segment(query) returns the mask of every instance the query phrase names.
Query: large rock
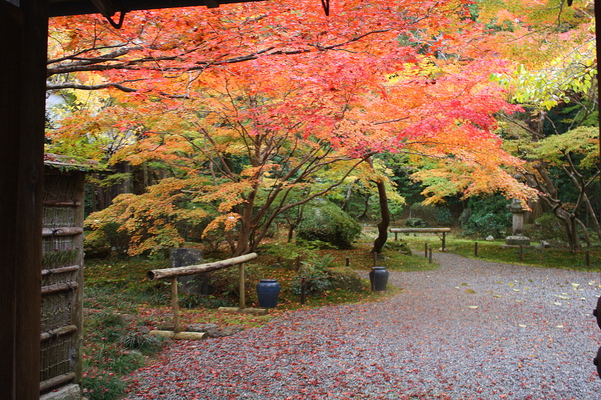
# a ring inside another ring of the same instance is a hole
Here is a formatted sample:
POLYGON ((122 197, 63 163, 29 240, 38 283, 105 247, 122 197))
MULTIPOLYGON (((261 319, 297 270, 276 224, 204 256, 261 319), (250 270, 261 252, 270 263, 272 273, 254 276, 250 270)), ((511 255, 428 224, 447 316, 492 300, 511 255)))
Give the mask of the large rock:
POLYGON ((506 237, 506 245, 511 246, 529 246, 531 242, 531 238, 524 236, 510 236, 506 237))
POLYGON ((55 391, 50 392, 46 394, 40 396, 40 400, 83 400, 81 390, 79 385, 75 384, 68 384, 55 391))

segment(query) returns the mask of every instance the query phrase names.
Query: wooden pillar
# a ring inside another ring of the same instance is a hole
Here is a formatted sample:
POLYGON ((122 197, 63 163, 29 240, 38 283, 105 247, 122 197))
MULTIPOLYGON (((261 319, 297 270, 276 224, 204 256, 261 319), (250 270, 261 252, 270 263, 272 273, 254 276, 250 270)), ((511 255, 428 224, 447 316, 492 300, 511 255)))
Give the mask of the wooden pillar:
POLYGON ((245 299, 245 272, 244 263, 239 264, 239 289, 240 293, 239 298, 239 305, 240 309, 242 309, 246 308, 245 299))
POLYGON ((442 252, 445 252, 446 248, 446 232, 442 232, 442 252))
POLYGON ((181 324, 179 316, 179 308, 178 285, 178 281, 177 277, 171 278, 172 296, 172 304, 173 322, 174 326, 173 330, 175 334, 181 332, 181 324))
POLYGON ((3 227, 0 231, 0 266, 3 276, 0 282, 0 320, 2 324, 0 331, 0 391, 2 399, 13 400, 39 400, 41 280, 41 241, 42 219, 41 191, 43 182, 43 148, 45 101, 45 85, 48 2, 41 0, 0 0, 0 141, 0 217, 3 227))

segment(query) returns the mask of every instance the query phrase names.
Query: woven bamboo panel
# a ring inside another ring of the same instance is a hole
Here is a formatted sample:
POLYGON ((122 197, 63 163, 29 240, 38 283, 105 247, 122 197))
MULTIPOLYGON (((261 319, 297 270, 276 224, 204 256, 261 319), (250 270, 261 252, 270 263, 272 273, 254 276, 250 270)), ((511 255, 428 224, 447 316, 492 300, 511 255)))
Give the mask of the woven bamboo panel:
POLYGON ((41 328, 42 332, 59 328, 63 326, 73 324, 73 315, 75 307, 75 295, 73 290, 66 291, 45 296, 42 297, 41 324, 41 328))
POLYGON ((43 223, 43 227, 52 228, 75 226, 75 207, 50 207, 46 206, 48 207, 44 207, 43 223))
POLYGON ((73 335, 69 335, 65 336, 55 337, 41 343, 41 354, 40 377, 40 381, 44 381, 69 372, 73 370, 74 353, 75 345, 73 335))
POLYGON ((48 286, 53 285, 59 283, 66 283, 76 281, 77 276, 79 273, 79 269, 73 269, 79 266, 75 265, 70 271, 58 272, 56 271, 61 271, 61 269, 67 269, 69 268, 54 268, 46 270, 43 270, 43 272, 48 271, 47 274, 42 273, 42 286, 48 286))

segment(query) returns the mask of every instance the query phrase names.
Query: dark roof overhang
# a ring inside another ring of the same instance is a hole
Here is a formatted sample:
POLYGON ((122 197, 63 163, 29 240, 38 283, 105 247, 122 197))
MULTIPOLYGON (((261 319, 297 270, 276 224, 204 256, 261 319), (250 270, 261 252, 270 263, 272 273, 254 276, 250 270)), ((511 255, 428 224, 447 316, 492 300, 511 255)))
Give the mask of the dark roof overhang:
POLYGON ((244 3, 263 0, 49 0, 50 17, 84 14, 102 13, 106 17, 108 15, 112 16, 118 11, 127 12, 137 10, 200 6, 205 6, 209 8, 215 8, 222 4, 239 3, 244 3))

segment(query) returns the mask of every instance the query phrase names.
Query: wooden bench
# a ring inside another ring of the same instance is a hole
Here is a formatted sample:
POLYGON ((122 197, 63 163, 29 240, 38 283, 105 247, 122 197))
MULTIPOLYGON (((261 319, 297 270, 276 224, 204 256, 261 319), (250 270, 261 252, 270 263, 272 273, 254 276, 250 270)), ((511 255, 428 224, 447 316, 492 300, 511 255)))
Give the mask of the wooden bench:
POLYGON ((395 241, 398 240, 398 234, 401 233, 442 233, 442 251, 445 251, 446 239, 446 233, 451 232, 451 228, 390 228, 389 231, 395 234, 395 241))

